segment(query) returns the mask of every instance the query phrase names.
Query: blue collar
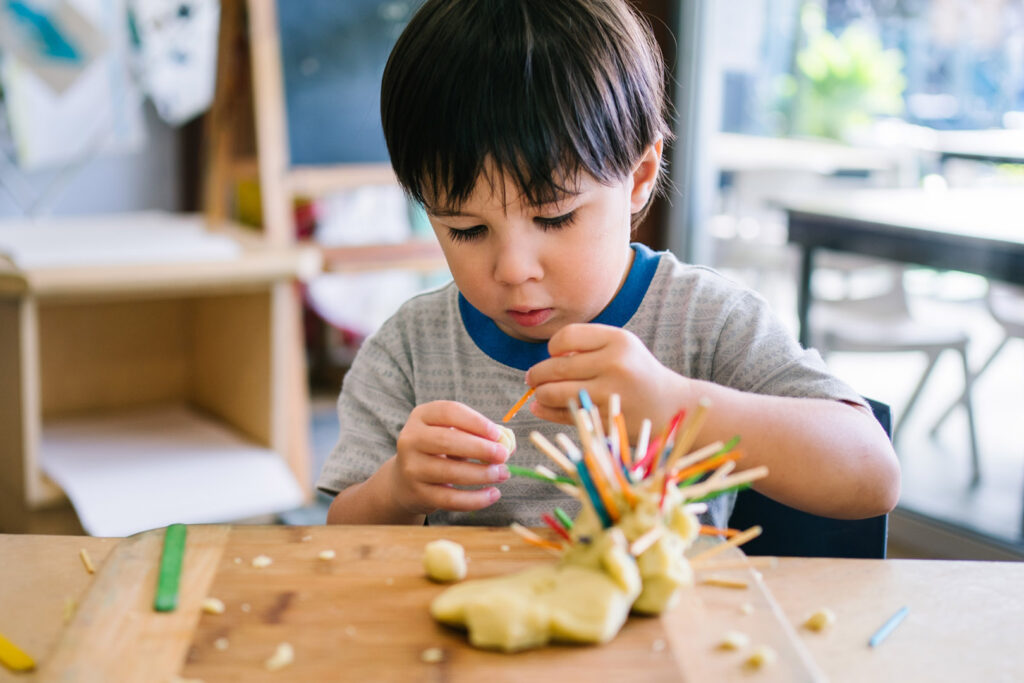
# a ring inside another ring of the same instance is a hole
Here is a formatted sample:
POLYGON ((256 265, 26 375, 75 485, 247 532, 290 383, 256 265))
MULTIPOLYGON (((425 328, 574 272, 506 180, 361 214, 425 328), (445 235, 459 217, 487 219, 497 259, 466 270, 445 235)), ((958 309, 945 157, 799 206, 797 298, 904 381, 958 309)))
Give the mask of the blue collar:
MULTIPOLYGON (((533 342, 516 339, 506 334, 489 318, 473 307, 460 292, 458 300, 461 317, 468 334, 481 351, 498 362, 525 371, 537 363, 549 357, 547 342, 533 342)), ((660 259, 659 255, 643 244, 633 242, 634 257, 629 274, 616 296, 592 322, 620 327, 624 326, 634 314, 644 298, 656 271, 660 259)))

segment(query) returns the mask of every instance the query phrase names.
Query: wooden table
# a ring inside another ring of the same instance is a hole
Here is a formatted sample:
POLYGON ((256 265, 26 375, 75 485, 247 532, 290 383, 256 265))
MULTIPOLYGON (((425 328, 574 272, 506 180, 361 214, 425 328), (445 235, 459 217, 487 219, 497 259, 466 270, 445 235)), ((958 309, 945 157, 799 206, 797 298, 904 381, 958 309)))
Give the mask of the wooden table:
POLYGON ((868 189, 781 198, 777 202, 788 214, 788 240, 802 249, 798 296, 799 340, 806 346, 809 342, 808 316, 811 297, 810 284, 815 250, 826 249, 855 253, 940 269, 959 270, 1018 284, 1024 284, 1024 188, 993 188, 931 192, 916 190, 882 190, 868 189))
POLYGON ((342 675, 371 680, 564 680, 567 676, 592 680, 801 680, 1018 680, 1024 664, 1018 636, 1024 631, 1024 563, 891 560, 780 559, 776 567, 762 569, 766 602, 751 588, 742 591, 698 584, 672 612, 655 619, 632 617, 614 642, 602 647, 556 647, 509 656, 472 650, 461 633, 435 625, 426 613, 430 598, 444 588, 424 580, 420 563, 424 543, 445 536, 466 545, 473 578, 550 560, 543 551, 524 545, 506 529, 398 527, 191 527, 179 610, 167 615, 151 611, 160 536, 153 532, 125 539, 0 534, 0 631, 38 659, 38 674, 16 675, 0 667, 0 680, 169 680, 173 674, 214 680, 324 680, 342 675), (729 627, 753 633, 773 619, 813 661, 795 677, 781 658, 775 668, 755 673, 741 669, 742 655, 714 650, 714 644, 729 627), (903 604, 911 609, 904 623, 876 650, 866 646, 871 633, 903 604), (297 659, 289 669, 269 673, 261 665, 281 640, 293 643, 297 659), (838 622, 825 633, 812 633, 798 626, 811 611, 826 606, 836 611, 838 622), (222 596, 228 608, 223 615, 200 614, 199 601, 208 595, 222 596), (438 665, 421 662, 423 648, 441 646, 446 659, 438 665), (85 547, 99 571, 87 574, 77 553, 85 547), (253 569, 251 559, 262 552, 275 560, 267 569, 253 569), (77 601, 78 609, 68 624, 62 617, 67 599, 77 601), (758 605, 754 615, 743 615, 738 607, 746 601, 758 605), (333 561, 315 559, 325 547, 337 551, 333 561), (229 648, 217 650, 217 638, 228 638, 229 648))

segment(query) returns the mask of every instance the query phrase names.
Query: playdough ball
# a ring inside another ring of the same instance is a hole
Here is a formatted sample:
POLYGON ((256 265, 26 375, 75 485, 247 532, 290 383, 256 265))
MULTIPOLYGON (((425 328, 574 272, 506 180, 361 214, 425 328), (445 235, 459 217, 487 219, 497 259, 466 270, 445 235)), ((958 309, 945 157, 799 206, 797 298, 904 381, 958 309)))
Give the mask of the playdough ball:
POLYGON ((506 447, 506 448, 510 456, 516 449, 516 438, 514 432, 510 429, 504 426, 498 425, 501 434, 499 439, 499 443, 506 447))
POLYGON ((466 575, 466 561, 464 549, 460 544, 449 540, 441 539, 428 543, 425 548, 424 559, 424 568, 429 578, 434 581, 443 582, 457 581, 463 579, 466 575))

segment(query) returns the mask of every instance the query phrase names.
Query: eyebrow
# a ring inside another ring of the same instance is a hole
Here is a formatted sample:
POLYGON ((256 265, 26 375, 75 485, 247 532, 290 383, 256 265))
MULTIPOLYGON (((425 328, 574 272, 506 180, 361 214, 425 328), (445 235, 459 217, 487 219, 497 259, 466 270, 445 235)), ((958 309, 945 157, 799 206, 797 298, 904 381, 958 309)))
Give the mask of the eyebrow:
MULTIPOLYGON (((457 209, 434 207, 424 205, 424 208, 427 213, 436 217, 452 217, 471 216, 457 209)), ((535 210, 542 210, 546 208, 555 208, 561 211, 563 207, 559 205, 572 200, 584 194, 584 192, 570 194, 566 194, 554 201, 531 207, 535 210)))
POLYGON ((439 217, 452 217, 466 215, 455 209, 434 208, 436 207, 424 206, 425 210, 430 214, 439 217))

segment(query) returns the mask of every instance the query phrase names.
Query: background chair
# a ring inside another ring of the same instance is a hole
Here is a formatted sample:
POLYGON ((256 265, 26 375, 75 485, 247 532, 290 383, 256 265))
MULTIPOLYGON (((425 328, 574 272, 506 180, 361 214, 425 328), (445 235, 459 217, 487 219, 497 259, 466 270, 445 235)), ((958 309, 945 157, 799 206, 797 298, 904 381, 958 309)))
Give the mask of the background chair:
POLYGON ((964 389, 958 401, 966 410, 972 470, 971 486, 976 485, 981 476, 971 392, 974 376, 969 367, 967 354, 969 335, 962 326, 921 320, 912 316, 903 282, 905 266, 826 252, 818 255, 814 299, 810 313, 811 345, 819 349, 823 356, 836 352, 887 353, 917 352, 926 354, 927 363, 892 432, 893 441, 899 442, 901 431, 924 389, 940 356, 948 350, 959 356, 963 370, 964 389), (821 276, 833 276, 832 287, 819 287, 821 276))
MULTIPOLYGON (((973 375, 975 381, 987 370, 995 359, 1012 339, 1024 339, 1024 288, 997 282, 989 282, 985 300, 987 308, 991 316, 1003 329, 1004 337, 985 361, 973 375)), ((934 437, 943 423, 958 405, 963 405, 970 411, 970 393, 966 390, 944 411, 934 424, 929 433, 934 437)))
MULTIPOLYGON (((763 534, 742 546, 747 555, 760 555, 884 559, 886 555, 887 535, 887 514, 860 520, 844 520, 828 518, 801 511, 777 502, 749 488, 739 493, 730 520, 730 527, 744 529, 756 524, 762 526, 763 534)), ((876 417, 891 438, 891 411, 888 405, 867 399, 876 417)))

